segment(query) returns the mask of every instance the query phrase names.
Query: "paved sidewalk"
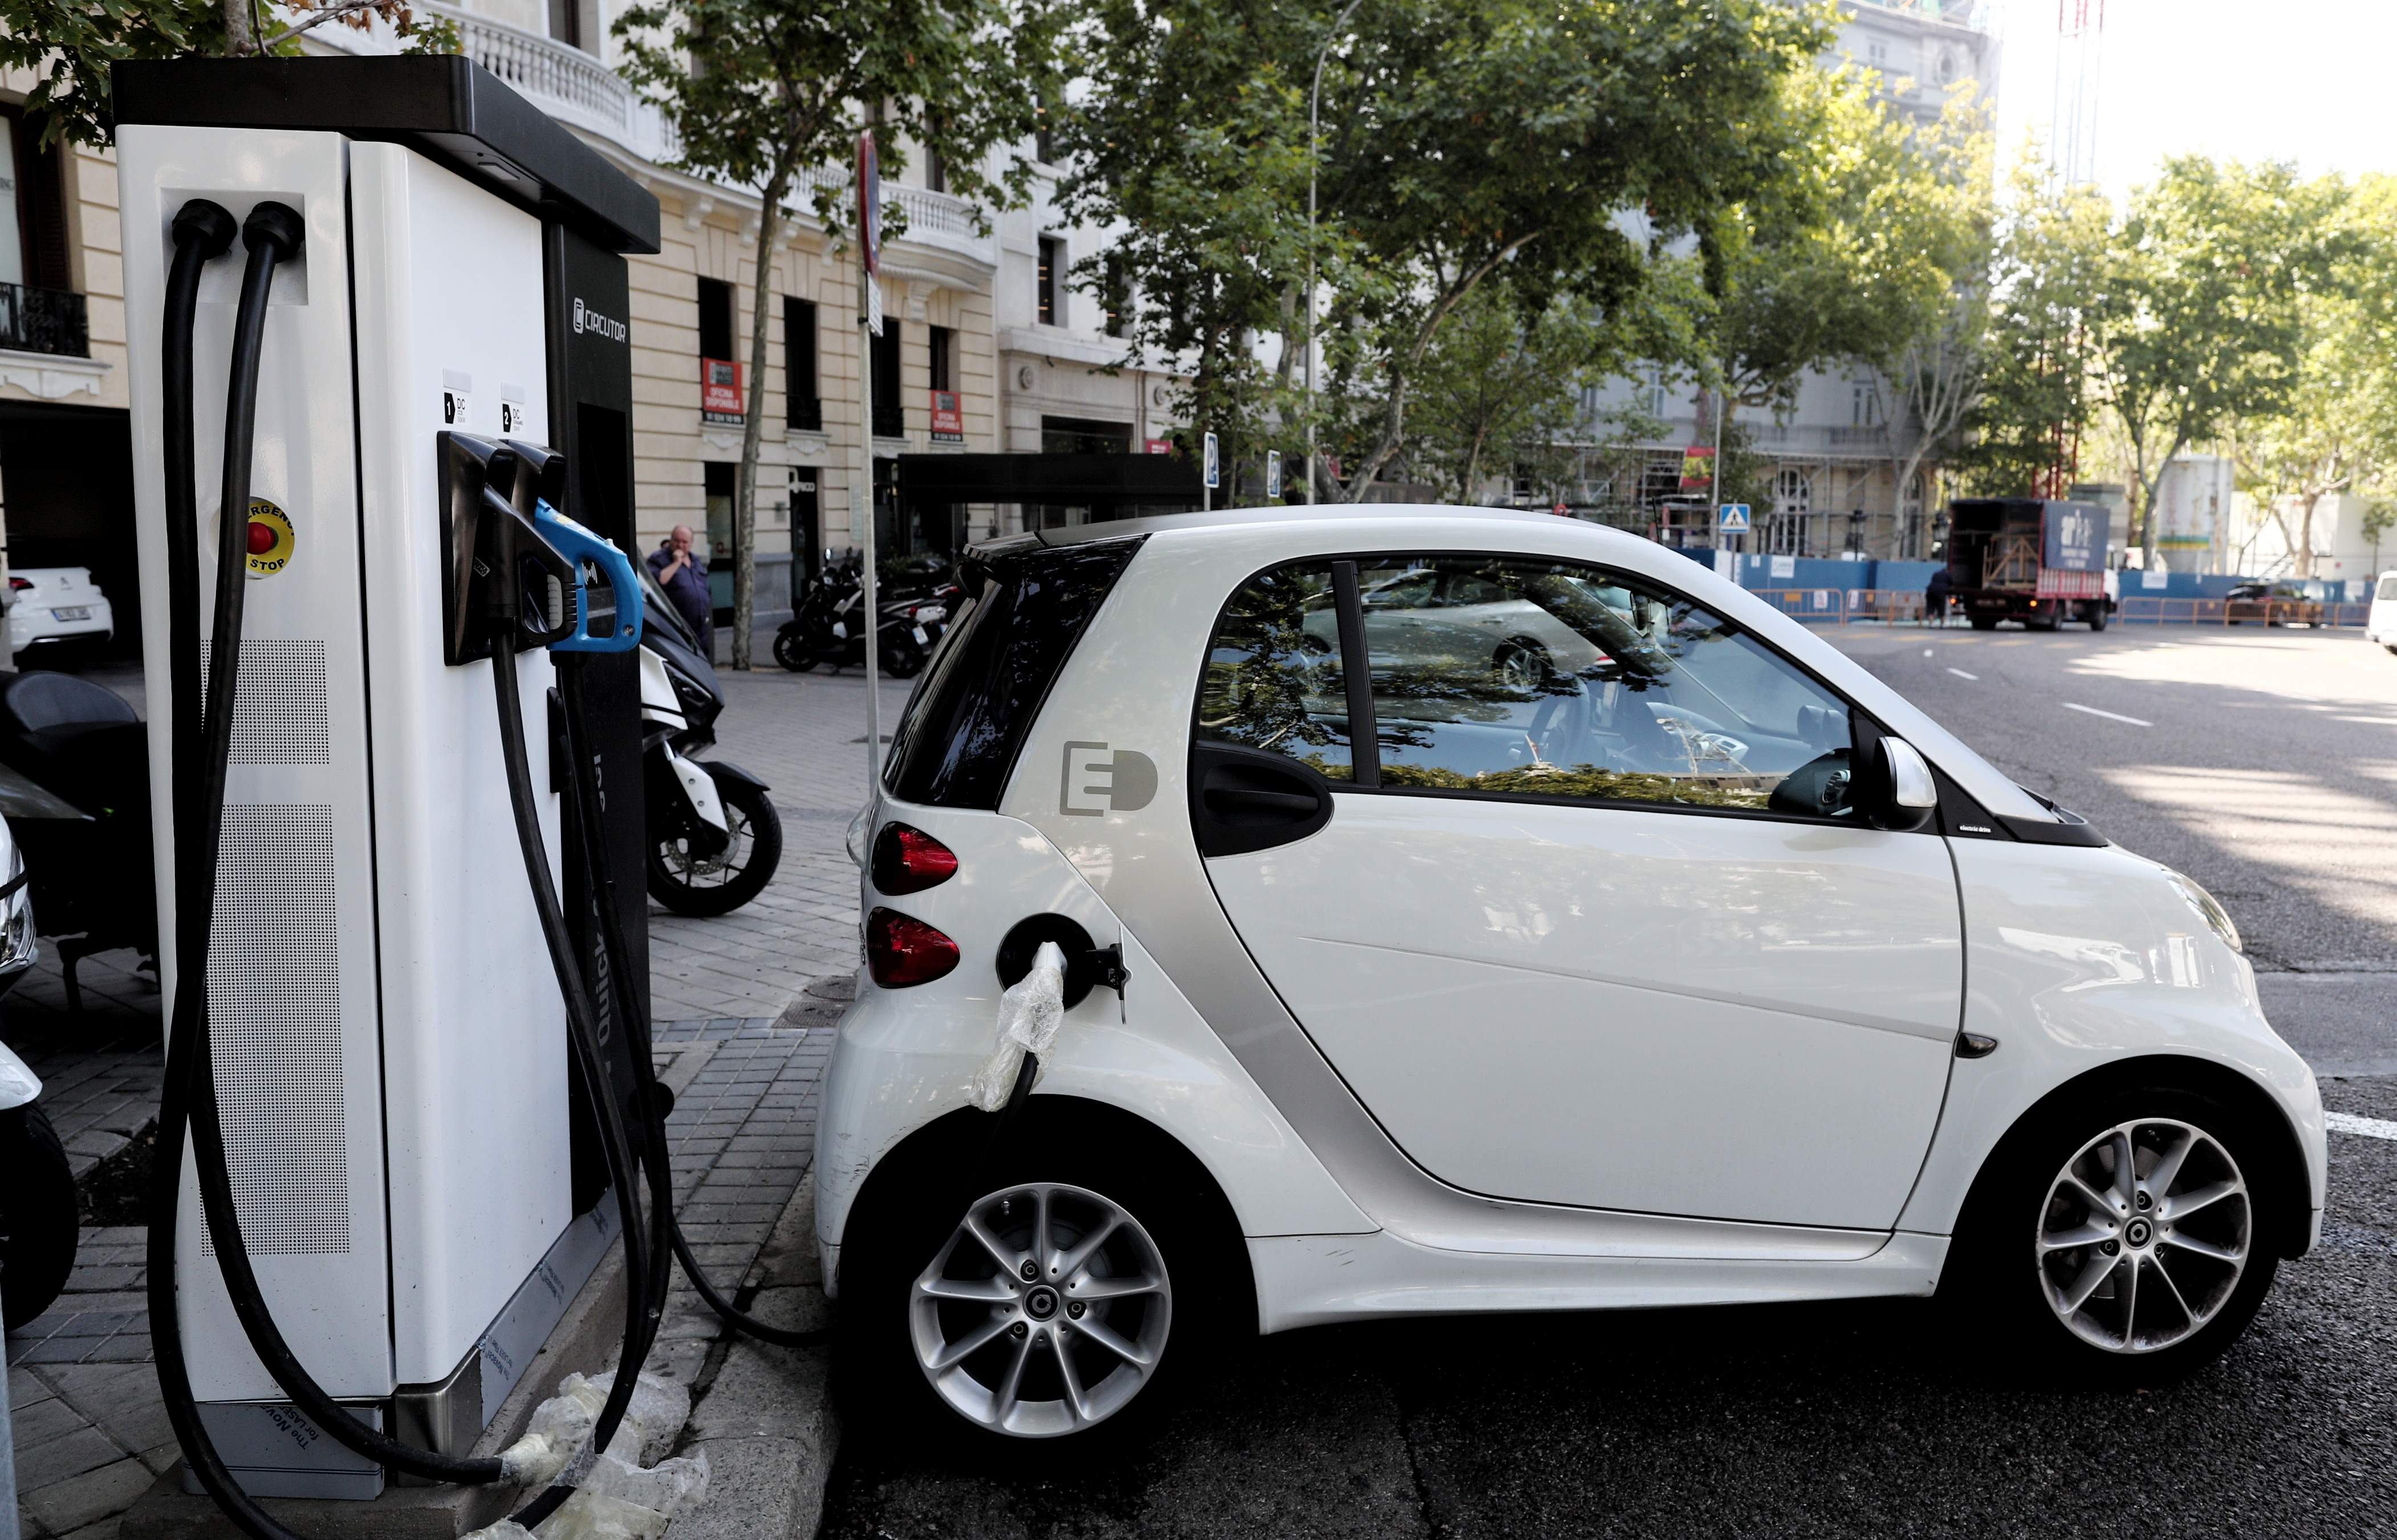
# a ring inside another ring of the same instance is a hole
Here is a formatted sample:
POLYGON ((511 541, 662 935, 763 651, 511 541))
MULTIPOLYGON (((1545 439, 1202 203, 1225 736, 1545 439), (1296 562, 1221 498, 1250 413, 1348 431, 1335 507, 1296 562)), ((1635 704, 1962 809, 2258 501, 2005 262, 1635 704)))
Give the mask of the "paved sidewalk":
MULTIPOLYGON (((857 959, 855 876, 840 842, 864 791, 863 679, 730 674, 718 756, 742 765, 771 784, 786 838, 783 864, 769 891, 736 915, 701 921, 651 910, 653 1012, 661 1073, 683 1084, 669 1129, 684 1230, 718 1287, 784 1324, 809 1323, 821 1311, 805 1199, 813 1153, 815 1094, 857 959)), ((87 1227, 70 1292, 43 1318, 6 1340, 22 1521, 28 1540, 115 1540, 118 1517, 176 1458, 150 1366, 141 1229, 87 1227)), ((812 1533, 808 1471, 820 1496, 825 1442, 818 1357, 734 1345, 679 1275, 650 1367, 694 1386, 698 1406, 685 1442, 708 1448, 718 1471, 716 1494, 676 1532, 778 1540, 797 1523, 812 1533)), ((45 1077, 53 1115, 85 1169, 141 1129, 156 1096, 156 990, 122 953, 85 961, 86 1018, 67 1019, 54 965, 23 984, 10 1006, 7 1034, 45 1077)), ((896 720, 905 691, 885 688, 884 731, 896 720)))

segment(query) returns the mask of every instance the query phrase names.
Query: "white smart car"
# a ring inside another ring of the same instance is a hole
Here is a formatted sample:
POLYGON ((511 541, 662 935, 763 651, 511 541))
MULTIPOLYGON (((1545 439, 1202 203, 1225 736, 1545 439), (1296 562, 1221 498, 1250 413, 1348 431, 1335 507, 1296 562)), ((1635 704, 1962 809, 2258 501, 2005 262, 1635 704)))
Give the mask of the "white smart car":
POLYGON ((2397 654, 2397 571, 2381 573, 2377 581, 2366 617, 2365 636, 2367 641, 2378 643, 2397 654))
POLYGON ((1005 1438, 1071 1436, 1151 1404, 1176 1374, 1204 1372, 1211 1335, 1380 1317, 1934 1294, 1967 1301, 1973 1340, 2068 1384, 2161 1380, 2212 1359, 2243 1330, 2276 1270, 2320 1235, 2324 1125, 2313 1075, 2266 1023, 2234 924, 2204 891, 2023 790, 1863 669, 1767 605, 1672 551, 1617 531, 1535 514, 1386 507, 1164 517, 1054 531, 985 546, 966 564, 970 604, 916 690, 851 844, 862 864, 866 971, 832 1059, 819 1133, 815 1209, 825 1277, 851 1322, 852 1385, 1005 1438), (969 1104, 1007 985, 1047 938, 1068 952, 1064 1023, 1028 1091, 996 1115, 969 1104), (1552 648, 1539 675, 1494 667, 1490 629, 1427 619, 1404 649, 1370 646, 1396 593, 1455 594, 1467 577, 1479 604, 1533 608, 1580 647, 1552 648))
POLYGON ((14 569, 10 575, 7 617, 10 648, 13 655, 45 644, 106 642, 114 636, 113 607, 86 568, 36 568, 14 569))

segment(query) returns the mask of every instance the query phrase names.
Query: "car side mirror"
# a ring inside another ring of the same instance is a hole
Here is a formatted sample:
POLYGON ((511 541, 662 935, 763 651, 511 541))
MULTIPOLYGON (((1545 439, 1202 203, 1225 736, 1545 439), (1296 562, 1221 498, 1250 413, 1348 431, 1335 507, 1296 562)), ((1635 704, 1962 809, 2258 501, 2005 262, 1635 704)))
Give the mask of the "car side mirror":
POLYGON ((1872 826, 1895 832, 1913 832, 1929 824, 1939 804, 1938 787, 1928 764, 1911 744, 1899 738, 1882 733, 1872 740, 1860 766, 1858 805, 1872 826))

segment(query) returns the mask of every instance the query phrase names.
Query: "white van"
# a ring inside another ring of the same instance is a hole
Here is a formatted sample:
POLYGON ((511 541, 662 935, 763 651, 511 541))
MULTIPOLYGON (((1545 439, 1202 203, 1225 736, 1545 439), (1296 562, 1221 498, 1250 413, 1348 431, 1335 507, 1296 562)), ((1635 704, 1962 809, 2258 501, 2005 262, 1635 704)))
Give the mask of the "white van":
POLYGON ((2368 641, 2379 643, 2397 654, 2397 571, 2385 572, 2378 577, 2365 623, 2365 636, 2368 641))

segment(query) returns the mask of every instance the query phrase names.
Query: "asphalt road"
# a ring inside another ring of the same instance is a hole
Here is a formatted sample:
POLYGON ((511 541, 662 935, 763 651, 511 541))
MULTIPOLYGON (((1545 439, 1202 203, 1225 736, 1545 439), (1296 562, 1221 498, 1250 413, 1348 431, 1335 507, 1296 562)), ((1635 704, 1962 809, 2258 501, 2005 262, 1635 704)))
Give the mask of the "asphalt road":
MULTIPOLYGON (((2397 1142, 2334 1132, 2330 1217, 2322 1248, 2283 1270, 2251 1332, 2223 1361, 2183 1384, 2127 1394, 2011 1383, 1984 1370, 1938 1313, 1915 1303, 1398 1323, 1321 1329, 1266 1339, 1230 1358, 1144 1441, 1105 1457, 974 1463, 852 1439, 836 1467, 824 1536, 1563 1536, 1591 1534, 2370 1534, 2397 1529, 2397 1142)), ((2332 1109, 2397 1119, 2397 1022, 2382 1003, 2397 989, 2397 659, 2346 634, 2169 629, 2089 633, 1845 632, 1833 639, 2019 780, 2081 811, 2123 845, 2186 870, 2224 900, 2244 931, 2275 1023, 2317 1065, 2332 1109)))

